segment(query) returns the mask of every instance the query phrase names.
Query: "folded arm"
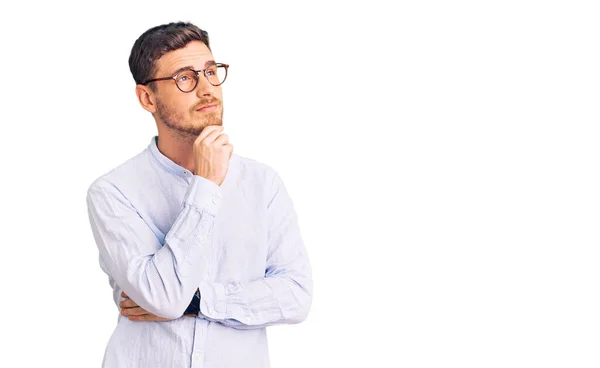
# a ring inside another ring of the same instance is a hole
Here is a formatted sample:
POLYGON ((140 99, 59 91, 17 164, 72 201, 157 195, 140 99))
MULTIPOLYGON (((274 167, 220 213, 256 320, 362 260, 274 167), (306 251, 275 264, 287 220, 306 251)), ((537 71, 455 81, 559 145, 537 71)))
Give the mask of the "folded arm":
POLYGON ((160 244, 159 240, 123 194, 113 185, 105 181, 97 181, 88 188, 87 200, 89 219, 100 256, 101 262, 107 272, 116 282, 122 290, 142 308, 158 316, 171 319, 180 317, 188 306, 207 268, 208 253, 212 248, 212 230, 220 205, 221 188, 215 183, 202 177, 195 175, 183 201, 181 211, 166 236, 164 244, 160 244))
POLYGON ((288 323, 299 323, 306 318, 312 304, 312 275, 310 262, 302 239, 294 206, 280 177, 275 173, 273 180, 270 200, 267 206, 268 236, 268 245, 269 249, 264 277, 257 280, 220 283, 206 280, 200 283, 200 309, 199 316, 232 328, 243 329, 262 328, 270 325, 288 323))

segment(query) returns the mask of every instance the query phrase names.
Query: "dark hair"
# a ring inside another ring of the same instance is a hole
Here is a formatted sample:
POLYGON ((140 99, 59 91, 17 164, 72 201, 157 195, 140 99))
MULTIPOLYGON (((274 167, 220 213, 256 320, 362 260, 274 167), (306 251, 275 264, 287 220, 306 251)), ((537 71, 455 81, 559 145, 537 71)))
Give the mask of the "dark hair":
POLYGON ((129 67, 136 84, 141 84, 152 78, 156 70, 156 61, 166 53, 182 48, 192 41, 201 41, 210 49, 208 33, 194 25, 188 22, 174 22, 151 28, 144 32, 135 42, 132 48, 129 59, 129 67))

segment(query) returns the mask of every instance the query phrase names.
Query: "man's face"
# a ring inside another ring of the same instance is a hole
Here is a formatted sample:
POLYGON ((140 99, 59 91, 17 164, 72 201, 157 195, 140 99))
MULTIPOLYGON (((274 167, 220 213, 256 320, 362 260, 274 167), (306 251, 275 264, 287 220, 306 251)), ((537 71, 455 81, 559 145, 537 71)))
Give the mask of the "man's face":
MULTIPOLYGON (((221 86, 216 87, 210 84, 204 75, 200 73, 198 84, 192 92, 186 93, 180 91, 174 80, 162 81, 155 82, 156 111, 155 117, 176 134, 187 139, 194 139, 200 134, 204 127, 211 125, 222 125, 223 107, 221 86), (198 110, 203 106, 216 104, 216 108, 211 108, 207 110, 198 110)), ((206 45, 199 41, 192 41, 186 47, 165 54, 157 62, 157 70, 154 78, 171 76, 180 69, 186 67, 191 67, 195 70, 205 69, 208 63, 214 62, 212 54, 206 45)))

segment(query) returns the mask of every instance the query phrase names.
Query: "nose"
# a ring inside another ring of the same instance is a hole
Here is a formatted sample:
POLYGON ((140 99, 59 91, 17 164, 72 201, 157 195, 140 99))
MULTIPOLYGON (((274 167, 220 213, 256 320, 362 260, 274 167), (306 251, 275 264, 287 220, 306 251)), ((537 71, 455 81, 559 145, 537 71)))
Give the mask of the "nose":
POLYGON ((215 88, 207 79, 201 72, 198 78, 198 84, 196 87, 196 91, 195 91, 198 97, 214 95, 213 90, 215 88))

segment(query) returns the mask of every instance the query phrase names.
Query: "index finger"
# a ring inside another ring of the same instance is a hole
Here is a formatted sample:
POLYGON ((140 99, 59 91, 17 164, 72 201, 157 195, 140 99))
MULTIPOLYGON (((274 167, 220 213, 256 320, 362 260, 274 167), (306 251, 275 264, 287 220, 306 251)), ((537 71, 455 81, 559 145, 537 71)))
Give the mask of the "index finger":
POLYGON ((197 142, 201 141, 212 132, 216 130, 222 130, 224 126, 220 125, 210 125, 205 127, 204 127, 202 131, 195 141, 197 142))
POLYGON ((127 294, 124 293, 126 292, 122 292, 121 295, 122 297, 127 298, 128 298, 127 294))

